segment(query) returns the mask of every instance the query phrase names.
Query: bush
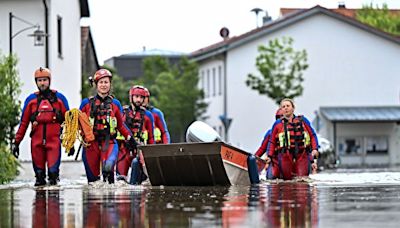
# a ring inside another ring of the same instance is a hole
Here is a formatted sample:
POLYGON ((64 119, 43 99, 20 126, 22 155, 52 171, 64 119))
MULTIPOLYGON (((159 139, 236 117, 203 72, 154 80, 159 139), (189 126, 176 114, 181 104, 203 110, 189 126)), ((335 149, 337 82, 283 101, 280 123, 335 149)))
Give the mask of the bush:
POLYGON ((8 146, 7 146, 3 143, 1 143, 0 146, 0 184, 4 184, 9 182, 15 178, 18 174, 18 168, 20 165, 17 159, 11 154, 8 146))

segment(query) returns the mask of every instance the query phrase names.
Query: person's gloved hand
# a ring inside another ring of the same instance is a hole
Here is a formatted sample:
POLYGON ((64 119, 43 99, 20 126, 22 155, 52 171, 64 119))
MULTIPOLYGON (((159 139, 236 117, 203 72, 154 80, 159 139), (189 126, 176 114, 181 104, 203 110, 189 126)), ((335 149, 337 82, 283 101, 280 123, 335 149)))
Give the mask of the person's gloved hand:
POLYGON ((314 149, 314 151, 313 149, 311 153, 314 158, 318 158, 319 156, 319 152, 318 151, 314 149))
POLYGON ((14 142, 12 152, 14 156, 14 157, 18 159, 19 155, 19 151, 20 153, 19 148, 19 144, 15 143, 14 142))
POLYGON ((67 155, 68 156, 73 156, 75 152, 75 148, 73 146, 69 151, 67 155))
POLYGON ((318 169, 318 166, 316 162, 315 162, 311 164, 312 170, 312 174, 316 174, 318 169))
POLYGON ((130 150, 135 150, 137 149, 137 145, 138 145, 134 138, 132 137, 131 137, 127 140, 126 145, 127 143, 127 148, 130 150))

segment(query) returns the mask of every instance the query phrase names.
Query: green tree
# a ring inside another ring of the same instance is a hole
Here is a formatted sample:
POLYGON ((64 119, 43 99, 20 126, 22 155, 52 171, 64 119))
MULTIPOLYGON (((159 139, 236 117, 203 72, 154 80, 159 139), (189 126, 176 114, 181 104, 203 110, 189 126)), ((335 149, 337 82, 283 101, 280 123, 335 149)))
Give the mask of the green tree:
POLYGON ((5 57, 0 54, 0 99, 2 102, 2 106, 0 110, 0 132, 0 184, 6 183, 14 179, 18 172, 18 162, 10 152, 10 148, 9 146, 15 136, 14 129, 19 122, 20 108, 20 104, 19 97, 21 84, 18 75, 16 67, 17 61, 16 57, 12 55, 5 57))
POLYGON ((158 98, 158 92, 154 87, 156 83, 156 79, 158 78, 161 73, 170 72, 171 68, 170 64, 167 58, 160 56, 151 56, 144 58, 142 65, 143 72, 143 76, 139 79, 134 82, 137 83, 135 84, 142 85, 147 88, 151 91, 152 102, 157 104, 158 98))
POLYGON ((11 142, 15 135, 14 128, 18 125, 21 106, 19 99, 20 89, 21 84, 18 75, 16 67, 17 61, 16 57, 11 55, 6 57, 0 55, 0 75, 1 79, 0 84, 0 99, 2 102, 2 106, 0 110, 0 129, 2 129, 0 132, 0 142, 11 142))
POLYGON ((293 39, 289 37, 284 37, 281 39, 270 40, 268 46, 260 45, 258 48, 259 54, 256 59, 256 66, 261 75, 248 74, 248 76, 245 82, 247 86, 254 90, 256 90, 261 94, 266 95, 272 99, 278 104, 284 97, 293 98, 302 95, 303 89, 302 84, 303 80, 303 71, 308 68, 307 59, 307 54, 305 50, 297 51, 292 47, 293 39))
POLYGON ((5 143, 0 143, 0 184, 8 183, 9 182, 15 178, 18 174, 18 170, 19 164, 18 160, 10 153, 9 148, 10 147, 7 147, 5 143))
POLYGON ((381 30, 395 35, 400 35, 400 14, 396 13, 390 12, 387 6, 387 4, 383 4, 381 9, 379 6, 373 7, 372 3, 369 5, 363 5, 362 9, 356 11, 356 19, 363 23, 364 23, 381 30))
POLYGON ((171 137, 172 141, 177 142, 183 142, 185 139, 186 128, 194 121, 202 116, 207 106, 202 100, 203 98, 203 91, 197 87, 199 78, 198 77, 198 68, 197 64, 183 57, 177 65, 166 71, 159 73, 156 78, 155 83, 152 87, 157 94, 159 94, 158 99, 155 105, 163 111, 171 137))

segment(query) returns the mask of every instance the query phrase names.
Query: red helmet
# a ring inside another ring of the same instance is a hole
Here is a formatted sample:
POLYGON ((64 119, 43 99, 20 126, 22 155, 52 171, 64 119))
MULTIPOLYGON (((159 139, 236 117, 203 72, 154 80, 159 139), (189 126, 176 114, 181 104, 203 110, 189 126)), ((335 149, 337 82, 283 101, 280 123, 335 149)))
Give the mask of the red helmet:
POLYGON ((134 95, 142 96, 145 97, 146 95, 146 93, 144 87, 140 86, 134 86, 130 89, 129 94, 129 96, 132 97, 134 95))
POLYGON ((35 72, 34 75, 35 81, 38 78, 46 77, 50 79, 48 80, 51 80, 51 73, 49 69, 47 68, 43 68, 42 67, 38 68, 35 72))
POLYGON ((133 86, 129 91, 129 99, 132 104, 133 100, 133 98, 132 100, 133 95, 137 95, 145 97, 146 93, 143 86, 141 86, 135 85, 137 86, 133 86))
POLYGON ((97 71, 96 72, 93 79, 96 84, 101 78, 108 77, 109 77, 111 81, 112 77, 112 73, 109 70, 105 69, 101 69, 97 71))
POLYGON ((283 117, 284 114, 282 109, 280 107, 276 112, 275 116, 276 120, 277 120, 283 117))

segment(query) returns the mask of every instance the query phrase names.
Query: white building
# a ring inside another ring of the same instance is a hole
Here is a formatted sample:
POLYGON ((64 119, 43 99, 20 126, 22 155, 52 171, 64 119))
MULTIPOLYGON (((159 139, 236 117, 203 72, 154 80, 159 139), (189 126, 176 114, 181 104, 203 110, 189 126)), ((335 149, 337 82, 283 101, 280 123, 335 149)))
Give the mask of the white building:
POLYGON ((295 99, 296 105, 295 113, 304 115, 311 121, 316 118, 316 112, 322 113, 320 129, 321 135, 336 143, 335 147, 339 149, 346 146, 346 136, 361 138, 363 146, 354 159, 344 152, 337 152, 345 164, 377 163, 382 164, 400 164, 399 126, 395 123, 400 120, 399 109, 400 73, 400 39, 361 23, 353 19, 322 7, 317 6, 310 9, 297 11, 237 37, 232 37, 194 52, 190 56, 199 63, 200 87, 204 89, 206 97, 205 101, 209 103, 206 122, 224 135, 224 127, 220 119, 221 115, 232 119, 228 132, 228 142, 250 152, 256 152, 265 133, 272 125, 277 107, 273 100, 247 87, 245 81, 249 73, 260 74, 255 65, 258 45, 268 45, 269 40, 286 36, 294 38, 294 49, 307 51, 309 67, 304 74, 303 95, 295 99), (353 125, 339 125, 335 131, 332 122, 343 120, 327 117, 327 111, 319 108, 342 107, 375 107, 384 112, 388 111, 380 106, 393 106, 398 116, 382 120, 380 116, 375 116, 367 123, 363 120, 352 119, 353 125), (374 143, 380 145, 382 152, 367 153, 368 148, 372 148, 374 143))
MULTIPOLYGON (((37 90, 33 77, 33 73, 39 66, 48 67, 52 72, 51 88, 59 91, 67 97, 70 108, 79 107, 81 99, 81 35, 80 18, 89 16, 88 0, 76 0, 72 1, 54 0, 0 0, 0 47, 2 55, 8 55, 10 47, 10 13, 12 13, 12 35, 15 36, 12 40, 12 51, 19 59, 17 67, 22 84, 20 99, 23 102, 28 95, 37 90), (32 37, 26 36, 33 33, 35 29, 29 29, 17 35, 18 32, 30 26, 29 23, 34 25, 38 24, 42 30, 48 34, 46 41, 44 46, 34 46, 32 37), (24 19, 27 23, 23 22, 24 19)), ((30 159, 30 142, 28 132, 23 141, 21 147, 21 159, 30 159)))

